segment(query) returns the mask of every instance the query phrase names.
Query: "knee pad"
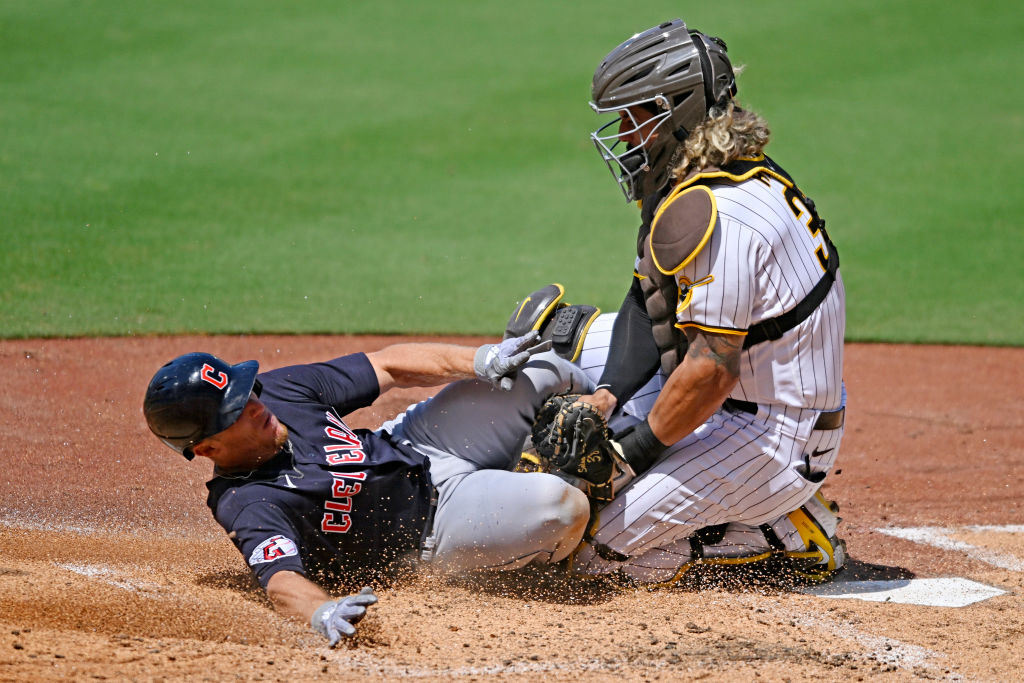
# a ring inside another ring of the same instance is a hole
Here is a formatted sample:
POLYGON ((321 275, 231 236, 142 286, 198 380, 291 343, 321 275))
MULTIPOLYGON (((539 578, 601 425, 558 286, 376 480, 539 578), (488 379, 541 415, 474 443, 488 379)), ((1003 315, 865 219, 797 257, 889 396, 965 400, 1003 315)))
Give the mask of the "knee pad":
POLYGON ((517 305, 508 322, 504 334, 504 339, 520 336, 532 330, 540 332, 542 340, 552 340, 555 353, 570 361, 577 361, 582 351, 584 338, 590 326, 600 313, 600 308, 586 305, 572 305, 561 302, 565 288, 560 284, 555 283, 533 292, 517 305))

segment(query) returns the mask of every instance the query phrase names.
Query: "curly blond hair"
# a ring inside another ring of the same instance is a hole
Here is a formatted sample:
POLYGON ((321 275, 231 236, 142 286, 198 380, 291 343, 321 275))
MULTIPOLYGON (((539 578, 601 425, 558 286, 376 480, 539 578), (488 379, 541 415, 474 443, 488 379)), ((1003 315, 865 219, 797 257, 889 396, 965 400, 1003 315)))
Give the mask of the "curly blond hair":
POLYGON ((766 121, 759 114, 741 108, 730 99, 723 107, 712 107, 705 118, 676 150, 672 163, 671 175, 676 181, 680 180, 693 171, 712 166, 722 167, 738 158, 758 156, 770 140, 770 130, 766 121))

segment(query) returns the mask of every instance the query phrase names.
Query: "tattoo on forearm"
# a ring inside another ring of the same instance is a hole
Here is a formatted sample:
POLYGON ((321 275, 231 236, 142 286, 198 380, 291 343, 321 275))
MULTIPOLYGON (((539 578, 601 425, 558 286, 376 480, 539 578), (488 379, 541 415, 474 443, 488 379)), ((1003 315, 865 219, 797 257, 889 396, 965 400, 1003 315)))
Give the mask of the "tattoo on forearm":
POLYGON ((687 356, 697 359, 705 359, 710 360, 733 375, 738 375, 744 335, 716 334, 698 330, 687 329, 688 345, 687 356))

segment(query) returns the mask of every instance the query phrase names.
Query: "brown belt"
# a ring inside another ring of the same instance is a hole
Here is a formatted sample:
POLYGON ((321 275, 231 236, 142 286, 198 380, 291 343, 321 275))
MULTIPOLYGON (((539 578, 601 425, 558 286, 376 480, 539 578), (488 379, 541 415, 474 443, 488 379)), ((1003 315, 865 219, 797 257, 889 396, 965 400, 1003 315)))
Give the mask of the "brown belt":
MULTIPOLYGON (((813 427, 813 431, 827 431, 839 429, 844 426, 845 408, 840 408, 839 410, 820 413, 813 427)), ((756 403, 728 398, 723 404, 724 409, 734 413, 739 412, 751 414, 757 414, 758 408, 756 403)))

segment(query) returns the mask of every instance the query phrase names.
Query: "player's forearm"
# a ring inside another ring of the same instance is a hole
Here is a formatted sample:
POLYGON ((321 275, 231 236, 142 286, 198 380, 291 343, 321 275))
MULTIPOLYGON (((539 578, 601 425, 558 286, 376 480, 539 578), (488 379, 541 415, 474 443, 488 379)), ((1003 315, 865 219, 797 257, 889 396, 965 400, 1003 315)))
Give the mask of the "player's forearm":
POLYGON ((476 349, 472 347, 449 344, 431 343, 410 343, 393 345, 367 355, 377 374, 382 392, 392 387, 419 387, 434 386, 456 380, 475 377, 473 362, 476 349))
POLYGON ((301 619, 307 623, 316 609, 331 598, 323 589, 300 574, 290 571, 279 571, 270 578, 266 589, 266 593, 276 609, 284 615, 301 619))
POLYGON ((668 379, 647 420, 653 433, 663 444, 670 445, 680 440, 706 421, 723 403, 739 380, 739 358, 742 348, 743 335, 715 335, 699 334, 692 337, 685 358, 668 379))

